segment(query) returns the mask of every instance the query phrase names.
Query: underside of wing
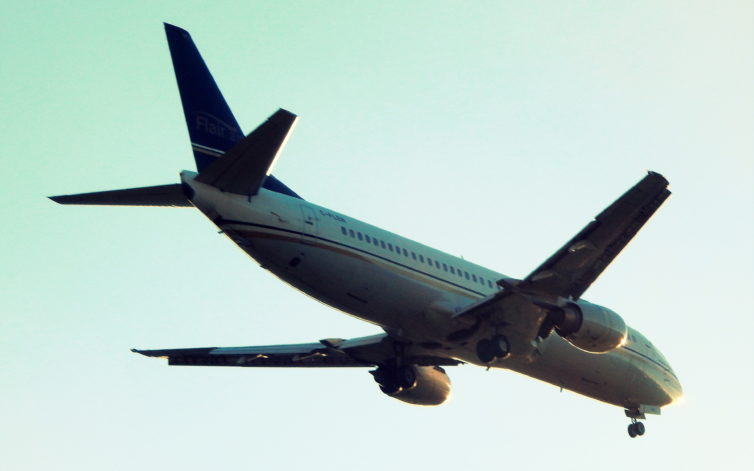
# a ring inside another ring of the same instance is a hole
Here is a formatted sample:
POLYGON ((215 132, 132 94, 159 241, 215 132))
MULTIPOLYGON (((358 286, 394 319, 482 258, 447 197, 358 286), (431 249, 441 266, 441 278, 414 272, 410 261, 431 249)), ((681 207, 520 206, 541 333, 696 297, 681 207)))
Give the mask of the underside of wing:
MULTIPOLYGON (((393 341, 386 333, 371 336, 351 339, 327 339, 312 343, 283 345, 232 347, 218 348, 214 347, 198 348, 146 350, 131 350, 146 356, 167 358, 170 365, 259 367, 372 367, 388 363, 396 355, 393 341)), ((422 366, 450 366, 460 364, 458 360, 428 354, 420 349, 408 348, 407 353, 407 360, 414 364, 422 366)))
POLYGON ((601 213, 565 245, 515 287, 520 290, 543 294, 548 296, 578 299, 614 259, 669 196, 668 181, 660 174, 651 172, 601 213))
POLYGON ((509 349, 511 354, 522 356, 534 354, 535 348, 531 341, 538 336, 546 337, 554 326, 559 326, 564 319, 563 304, 577 300, 628 243, 670 194, 667 180, 659 174, 651 172, 602 212, 573 238, 522 281, 503 279, 497 282, 504 289, 478 301, 455 314, 453 318, 472 317, 487 319, 490 324, 504 330, 510 344, 509 349))

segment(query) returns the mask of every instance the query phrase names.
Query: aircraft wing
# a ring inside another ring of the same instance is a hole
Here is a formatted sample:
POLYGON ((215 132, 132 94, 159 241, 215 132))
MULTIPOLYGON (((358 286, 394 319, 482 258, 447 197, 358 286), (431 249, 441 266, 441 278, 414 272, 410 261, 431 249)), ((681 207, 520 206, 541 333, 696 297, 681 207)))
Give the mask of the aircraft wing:
POLYGON ((559 250, 515 287, 521 291, 539 293, 554 297, 578 299, 614 259, 669 196, 668 182, 660 173, 651 172, 603 211, 559 250))
MULTIPOLYGON (((215 348, 217 347, 176 349, 144 350, 131 350, 146 356, 166 358, 169 365, 194 366, 278 367, 371 367, 385 363, 395 356, 394 341, 386 333, 371 336, 349 339, 325 339, 318 342, 284 345, 233 347, 215 348)), ((421 366, 451 366, 463 363, 457 360, 433 355, 416 346, 409 345, 405 353, 407 360, 421 366)))
POLYGON ((527 355, 534 351, 530 340, 542 335, 541 328, 549 310, 556 306, 561 298, 577 300, 627 244, 670 194, 667 180, 658 173, 651 172, 602 212, 566 244, 523 280, 502 279, 497 282, 504 289, 478 301, 452 316, 456 318, 463 317, 489 318, 493 325, 506 325, 512 353, 527 355))

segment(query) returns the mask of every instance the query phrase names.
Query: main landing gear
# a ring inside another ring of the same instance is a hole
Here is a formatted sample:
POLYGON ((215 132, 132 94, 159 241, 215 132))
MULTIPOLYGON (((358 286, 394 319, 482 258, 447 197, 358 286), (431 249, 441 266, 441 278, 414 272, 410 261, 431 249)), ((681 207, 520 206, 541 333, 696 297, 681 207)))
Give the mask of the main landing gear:
POLYGON ((415 368, 409 365, 398 366, 396 365, 381 365, 376 370, 370 371, 376 381, 379 385, 382 392, 388 395, 393 395, 405 390, 412 388, 417 384, 417 376, 415 368))
POLYGON ((483 363, 488 364, 492 362, 496 359, 505 359, 510 353, 510 345, 506 337, 501 335, 497 335, 489 339, 483 339, 478 342, 476 348, 478 358, 483 363))
POLYGON ((628 426, 628 433, 631 438, 635 438, 636 436, 640 436, 644 435, 645 431, 645 427, 643 423, 632 417, 632 422, 628 426))

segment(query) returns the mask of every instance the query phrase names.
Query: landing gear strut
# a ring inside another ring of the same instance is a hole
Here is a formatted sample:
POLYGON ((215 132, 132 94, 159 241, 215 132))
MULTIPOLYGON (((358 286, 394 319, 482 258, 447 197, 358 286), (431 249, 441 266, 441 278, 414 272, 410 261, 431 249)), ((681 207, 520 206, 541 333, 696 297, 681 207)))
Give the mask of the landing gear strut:
POLYGON ((633 417, 631 424, 628 425, 628 433, 631 438, 635 438, 636 436, 640 436, 644 435, 645 431, 645 427, 643 423, 634 418, 633 417))
POLYGON ((492 362, 496 359, 505 359, 510 353, 510 346, 506 336, 498 335, 488 339, 483 339, 478 342, 476 349, 479 360, 483 363, 488 364, 492 362))

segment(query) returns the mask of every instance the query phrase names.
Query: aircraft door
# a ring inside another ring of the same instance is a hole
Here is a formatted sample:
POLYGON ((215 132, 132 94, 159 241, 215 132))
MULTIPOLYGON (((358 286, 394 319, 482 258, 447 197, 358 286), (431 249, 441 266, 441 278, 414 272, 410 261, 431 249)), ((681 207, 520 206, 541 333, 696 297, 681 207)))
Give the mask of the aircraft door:
POLYGON ((301 209, 303 218, 303 228, 302 233, 313 236, 317 235, 317 220, 315 212, 311 207, 305 205, 301 205, 301 209))

